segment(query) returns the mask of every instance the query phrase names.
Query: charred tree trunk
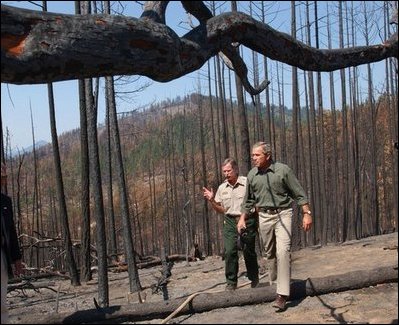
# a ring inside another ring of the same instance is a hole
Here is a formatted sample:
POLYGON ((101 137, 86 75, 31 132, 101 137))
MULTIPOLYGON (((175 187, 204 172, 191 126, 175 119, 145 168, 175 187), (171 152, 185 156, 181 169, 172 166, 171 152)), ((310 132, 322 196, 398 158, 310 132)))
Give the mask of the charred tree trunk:
MULTIPOLYGON (((81 261, 81 279, 85 282, 92 280, 90 245, 91 241, 90 224, 90 193, 89 170, 88 133, 87 128, 86 94, 84 80, 78 80, 79 96, 80 127, 80 140, 81 162, 80 160, 81 168, 81 211, 82 215, 81 226, 81 241, 82 243, 80 255, 81 261)), ((79 3, 75 0, 75 12, 80 15, 80 8, 79 3)))
MULTIPOLYGON (((118 185, 120 194, 120 199, 122 219, 125 254, 127 260, 129 271, 129 276, 130 292, 136 292, 142 289, 139 279, 138 272, 135 262, 135 252, 133 244, 132 234, 129 209, 128 196, 125 178, 125 173, 123 164, 122 151, 120 140, 118 121, 117 119, 115 98, 113 80, 112 76, 106 78, 107 97, 110 109, 111 130, 114 146, 114 152, 118 185)), ((107 3, 107 10, 110 10, 108 1, 107 3)))
MULTIPOLYGON (((338 151, 338 143, 337 145, 339 130, 338 131, 335 97, 334 75, 333 71, 329 73, 330 95, 331 116, 332 122, 331 121, 332 151, 332 156, 330 166, 330 176, 331 182, 330 187, 333 194, 329 196, 330 207, 329 222, 330 237, 329 240, 334 242, 339 240, 339 217, 337 213, 339 209, 338 204, 338 177, 334 177, 338 174, 338 155, 336 154, 338 151), (334 219, 336 220, 334 223, 334 219)), ((332 37, 331 34, 331 26, 329 16, 327 16, 328 47, 331 48, 332 37)))
MULTIPOLYGON (((199 104, 200 126, 200 144, 201 156, 202 184, 208 188, 208 180, 207 173, 205 141, 204 118, 204 110, 201 91, 200 90, 199 104)), ((202 209, 203 213, 202 222, 203 228, 202 226, 203 240, 203 244, 205 251, 208 256, 212 254, 212 250, 210 228, 210 221, 209 223, 210 212, 208 208, 208 202, 204 198, 202 205, 202 209)))
MULTIPOLYGON (((95 226, 97 255, 98 259, 98 302, 101 307, 108 307, 109 303, 108 275, 107 270, 107 255, 105 227, 105 217, 103 200, 102 181, 100 166, 100 161, 98 141, 97 130, 97 102, 93 94, 92 79, 85 79, 87 121, 89 126, 87 127, 88 133, 89 154, 90 170, 90 180, 91 192, 93 196, 94 206, 93 213, 95 217, 96 224, 95 226)), ((81 12, 87 17, 90 12, 90 6, 89 2, 85 1, 81 3, 81 12)))
MULTIPOLYGON (((245 176, 251 168, 251 157, 250 152, 251 152, 249 136, 248 123, 247 114, 245 106, 242 83, 238 75, 235 73, 235 77, 237 100, 238 110, 240 129, 240 146, 238 162, 240 168, 240 172, 245 176)), ((232 11, 235 12, 237 11, 237 5, 236 1, 232 1, 232 11)), ((238 54, 238 49, 236 51, 238 54)))
POLYGON ((61 164, 56 125, 54 101, 53 89, 52 84, 48 84, 49 105, 50 113, 50 118, 53 152, 56 186, 59 208, 61 224, 62 226, 63 240, 65 247, 67 267, 68 265, 72 285, 76 286, 80 285, 79 274, 78 274, 76 262, 73 254, 72 243, 70 233, 67 209, 65 197, 63 180, 61 168, 61 164))
MULTIPOLYGON (((110 102, 109 93, 107 90, 106 97, 106 128, 107 132, 106 147, 106 165, 108 182, 107 182, 106 186, 108 201, 107 211, 108 223, 109 251, 111 257, 111 261, 114 263, 118 262, 118 248, 116 236, 115 219, 114 207, 113 182, 113 177, 112 146, 111 141, 112 137, 111 130, 112 129, 110 116, 111 114, 111 107, 110 102)), ((106 79, 106 89, 111 86, 108 83, 108 79, 106 79)), ((106 1, 107 6, 110 5, 106 1)))
MULTIPOLYGON (((341 85, 341 98, 342 120, 342 132, 343 134, 341 148, 342 157, 341 168, 339 168, 342 172, 341 182, 339 191, 341 194, 342 201, 342 205, 338 216, 341 220, 340 224, 342 231, 340 240, 345 241, 348 239, 349 200, 349 190, 348 186, 349 172, 349 157, 348 148, 347 144, 349 143, 348 126, 348 113, 346 89, 346 76, 345 69, 340 69, 341 85)), ((340 1, 339 6, 339 39, 341 48, 345 47, 344 46, 343 23, 343 11, 342 4, 340 1)))

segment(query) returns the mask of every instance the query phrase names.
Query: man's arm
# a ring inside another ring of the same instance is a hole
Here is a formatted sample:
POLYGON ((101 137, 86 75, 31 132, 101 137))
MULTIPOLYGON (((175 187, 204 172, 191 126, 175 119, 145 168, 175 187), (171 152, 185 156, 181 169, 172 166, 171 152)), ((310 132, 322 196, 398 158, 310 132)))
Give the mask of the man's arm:
POLYGON ((311 229, 312 223, 312 212, 311 212, 309 204, 305 204, 303 205, 302 206, 302 213, 303 215, 302 226, 304 230, 304 231, 308 231, 311 229))
POLYGON ((248 214, 246 213, 242 213, 239 220, 237 224, 237 229, 238 233, 240 233, 244 230, 246 229, 246 221, 248 214))
POLYGON ((203 187, 203 194, 206 199, 210 202, 213 209, 217 212, 223 214, 225 213, 225 209, 224 208, 220 203, 215 201, 213 189, 210 189, 210 190, 205 187, 203 187))
POLYGON ((312 224, 312 213, 309 206, 308 199, 305 192, 296 176, 294 174, 291 168, 288 167, 286 181, 289 188, 291 192, 292 197, 298 205, 302 207, 303 220, 302 221, 302 228, 306 231, 310 231, 312 224))
POLYGON ((255 201, 253 197, 250 182, 248 177, 247 176, 247 181, 246 192, 243 201, 241 205, 241 213, 240 218, 237 224, 237 229, 238 233, 240 233, 244 230, 246 229, 246 220, 250 214, 252 209, 254 209, 255 205, 255 201))

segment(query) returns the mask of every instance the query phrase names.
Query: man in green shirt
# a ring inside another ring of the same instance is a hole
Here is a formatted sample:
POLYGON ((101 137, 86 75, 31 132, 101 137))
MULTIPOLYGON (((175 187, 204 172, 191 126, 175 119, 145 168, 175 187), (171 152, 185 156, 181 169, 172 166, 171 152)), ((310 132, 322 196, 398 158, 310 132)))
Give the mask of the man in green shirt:
MULTIPOLYGON (((222 170, 225 180, 219 187, 215 195, 212 189, 203 188, 203 195, 209 201, 216 212, 224 214, 223 232, 225 265, 226 286, 226 290, 235 290, 237 286, 238 273, 239 267, 239 260, 237 242, 238 235, 237 230, 237 223, 241 214, 241 206, 245 194, 247 181, 246 176, 239 176, 238 164, 233 158, 227 158, 222 165, 222 170)), ((247 270, 248 279, 251 280, 251 287, 256 287, 259 282, 257 257, 255 249, 255 241, 257 229, 257 220, 252 216, 245 221, 246 229, 245 237, 242 237, 244 246, 243 251, 244 259, 247 270)))
POLYGON ((280 311, 285 310, 285 305, 290 293, 291 267, 291 252, 292 219, 293 211, 291 204, 294 200, 302 209, 303 217, 302 226, 305 231, 310 230, 312 223, 312 218, 308 200, 305 192, 293 172, 287 165, 273 161, 272 156, 271 146, 264 142, 259 142, 252 146, 252 159, 255 167, 250 170, 247 176, 247 190, 242 204, 240 220, 237 225, 237 230, 240 232, 245 229, 245 221, 253 208, 257 209, 259 216, 259 232, 266 260, 272 260, 277 258, 277 297, 272 305, 280 311))

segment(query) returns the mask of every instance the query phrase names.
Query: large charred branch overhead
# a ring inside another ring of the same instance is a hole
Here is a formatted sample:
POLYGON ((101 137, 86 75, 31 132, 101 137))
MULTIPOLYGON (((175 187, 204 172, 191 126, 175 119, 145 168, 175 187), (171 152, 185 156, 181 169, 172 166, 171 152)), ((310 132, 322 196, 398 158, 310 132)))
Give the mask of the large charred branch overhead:
POLYGON ((230 60, 246 89, 252 94, 259 92, 267 85, 266 81, 257 90, 250 86, 246 75, 247 69, 243 61, 232 47, 232 43, 239 43, 267 57, 305 70, 318 71, 331 71, 347 67, 380 61, 398 55, 398 39, 396 34, 383 44, 330 50, 312 48, 284 33, 279 32, 243 13, 237 12, 230 12, 213 17, 202 2, 183 2, 185 9, 196 17, 201 23, 181 38, 164 23, 168 1, 146 2, 143 14, 140 18, 108 15, 71 15, 34 11, 1 5, 1 82, 20 84, 33 84, 93 77, 121 75, 143 75, 160 82, 167 82, 197 70, 210 58, 221 52, 230 60))

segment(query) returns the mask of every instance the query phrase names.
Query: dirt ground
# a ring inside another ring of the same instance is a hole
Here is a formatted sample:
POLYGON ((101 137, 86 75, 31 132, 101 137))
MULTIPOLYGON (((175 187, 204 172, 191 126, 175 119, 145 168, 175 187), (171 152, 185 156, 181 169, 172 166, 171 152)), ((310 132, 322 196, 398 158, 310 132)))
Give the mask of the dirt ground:
MULTIPOLYGON (((398 323, 398 282, 378 285, 361 289, 304 298, 287 302, 287 311, 280 313, 276 313, 270 302, 260 304, 218 309, 190 315, 178 315, 170 320, 169 323, 182 324, 261 324, 284 323, 289 324, 324 323, 341 324, 350 323, 389 324, 398 323)), ((398 232, 322 247, 310 247, 292 253, 292 279, 303 279, 342 274, 353 271, 374 269, 380 267, 398 265, 398 232)), ((11 291, 8 295, 10 318, 10 323, 21 324, 27 322, 32 315, 44 317, 55 312, 71 312, 94 308, 93 298, 97 298, 97 288, 96 275, 94 280, 79 287, 72 287, 69 280, 51 279, 38 280, 33 284, 47 287, 36 290, 28 289, 11 291)), ((224 290, 225 283, 224 274, 224 261, 219 257, 207 257, 204 261, 174 263, 168 287, 169 299, 182 298, 199 291, 214 292, 224 290)), ((129 295, 128 276, 126 272, 118 273, 109 272, 109 298, 110 306, 138 303, 135 295, 129 295)), ((145 301, 142 303, 163 301, 162 293, 153 293, 151 286, 161 277, 161 265, 151 268, 139 270, 140 281, 144 291, 145 301)), ((245 276, 245 267, 242 260, 240 266, 239 289, 248 287, 249 281, 245 276)), ((154 324, 161 323, 163 319, 155 319, 136 323, 137 324, 154 324)), ((268 285, 267 274, 263 274, 260 280, 260 287, 268 285)))

